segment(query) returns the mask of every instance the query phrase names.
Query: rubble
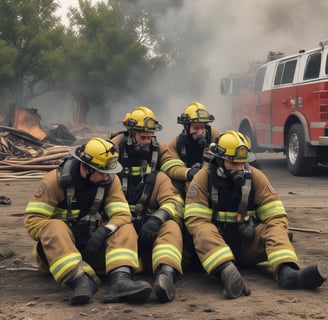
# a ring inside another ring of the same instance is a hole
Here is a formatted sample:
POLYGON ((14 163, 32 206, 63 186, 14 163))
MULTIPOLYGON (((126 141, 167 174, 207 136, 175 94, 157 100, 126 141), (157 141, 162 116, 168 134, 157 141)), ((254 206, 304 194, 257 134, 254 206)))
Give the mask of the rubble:
POLYGON ((0 126, 0 181, 19 179, 39 179, 43 177, 46 172, 56 168, 62 162, 65 157, 69 156, 71 148, 76 145, 82 144, 92 136, 102 136, 106 135, 107 128, 97 128, 94 130, 85 124, 77 123, 71 123, 70 130, 60 123, 52 124, 50 130, 44 130, 41 125, 41 118, 36 109, 30 109, 24 108, 14 103, 10 105, 10 113, 7 117, 8 121, 8 125, 4 126, 0 126))

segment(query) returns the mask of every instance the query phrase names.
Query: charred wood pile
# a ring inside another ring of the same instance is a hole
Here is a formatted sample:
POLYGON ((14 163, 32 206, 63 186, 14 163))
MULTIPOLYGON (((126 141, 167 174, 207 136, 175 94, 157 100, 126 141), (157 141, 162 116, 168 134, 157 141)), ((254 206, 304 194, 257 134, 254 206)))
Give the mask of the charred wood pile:
POLYGON ((76 139, 64 126, 58 126, 47 132, 42 129, 40 122, 41 118, 36 109, 27 109, 15 104, 11 104, 10 109, 9 126, 0 126, 0 180, 10 180, 16 178, 40 178, 44 176, 45 172, 49 171, 57 167, 60 162, 69 154, 72 145, 76 139))
POLYGON ((34 137, 27 132, 17 129, 9 127, 0 126, 0 180, 18 178, 39 178, 43 176, 45 172, 49 171, 57 167, 62 160, 64 158, 69 155, 71 147, 69 146, 62 146, 45 143, 34 137))
POLYGON ((0 126, 0 180, 10 180, 18 178, 22 179, 37 178, 42 178, 46 172, 55 168, 62 162, 65 157, 69 156, 71 150, 75 145, 79 145, 85 142, 92 136, 99 136, 103 137, 108 135, 108 128, 103 127, 91 128, 88 125, 74 122, 70 123, 70 130, 61 124, 52 124, 50 129, 44 130, 41 125, 41 118, 36 109, 28 109, 20 106, 14 103, 9 105, 10 109, 10 113, 7 117, 8 121, 5 126, 0 126))

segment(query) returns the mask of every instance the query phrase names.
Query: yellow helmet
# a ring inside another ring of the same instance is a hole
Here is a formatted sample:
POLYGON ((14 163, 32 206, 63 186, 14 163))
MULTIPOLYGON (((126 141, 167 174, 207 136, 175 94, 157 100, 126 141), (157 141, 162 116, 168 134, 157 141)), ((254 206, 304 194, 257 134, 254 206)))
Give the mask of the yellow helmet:
POLYGON ((117 150, 112 142, 101 138, 93 138, 81 146, 76 148, 71 151, 72 156, 88 166, 102 173, 109 173, 113 174, 118 173, 122 171, 122 165, 118 161, 119 154, 117 150))
POLYGON ((210 144, 209 148, 209 152, 215 157, 225 159, 234 162, 242 163, 249 162, 251 154, 250 153, 250 144, 248 140, 242 133, 231 130, 229 130, 215 138, 215 142, 210 144))
POLYGON ((188 124, 194 122, 204 122, 206 123, 211 122, 215 120, 214 116, 209 114, 208 110, 206 106, 198 102, 193 102, 187 106, 181 116, 177 118, 177 123, 182 124, 188 124))
POLYGON ((139 106, 134 109, 131 113, 127 113, 125 116, 123 123, 126 128, 130 130, 147 131, 151 131, 153 132, 162 130, 162 125, 159 124, 152 110, 147 107, 143 106, 139 106))

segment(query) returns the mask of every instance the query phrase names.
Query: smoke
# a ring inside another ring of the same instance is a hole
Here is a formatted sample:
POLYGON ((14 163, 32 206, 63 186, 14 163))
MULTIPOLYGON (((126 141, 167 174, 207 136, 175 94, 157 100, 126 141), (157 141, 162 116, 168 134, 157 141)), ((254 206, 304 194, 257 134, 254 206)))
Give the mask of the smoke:
MULTIPOLYGON (((228 102, 220 95, 219 90, 220 79, 230 73, 246 72, 251 61, 265 61, 268 51, 280 51, 286 54, 292 54, 297 52, 301 49, 309 49, 317 47, 319 42, 327 37, 326 26, 326 17, 328 13, 328 2, 324 0, 309 1, 305 0, 249 0, 245 1, 233 0, 208 0, 196 1, 184 0, 181 7, 170 10, 156 22, 158 30, 173 40, 179 39, 176 50, 180 53, 176 65, 171 69, 155 76, 150 86, 131 97, 121 97, 117 99, 114 112, 112 106, 104 105, 104 110, 108 116, 108 126, 118 129, 123 128, 118 124, 123 120, 125 113, 140 105, 146 105, 153 109, 159 122, 163 125, 164 129, 156 136, 168 143, 182 128, 176 122, 177 117, 191 101, 198 101, 204 103, 216 119, 212 125, 219 129, 228 129, 231 121, 231 112, 228 102)), ((151 4, 154 0, 140 0, 134 2, 144 7, 151 4)), ((104 119, 103 115, 94 114, 89 118, 93 121, 104 119)))

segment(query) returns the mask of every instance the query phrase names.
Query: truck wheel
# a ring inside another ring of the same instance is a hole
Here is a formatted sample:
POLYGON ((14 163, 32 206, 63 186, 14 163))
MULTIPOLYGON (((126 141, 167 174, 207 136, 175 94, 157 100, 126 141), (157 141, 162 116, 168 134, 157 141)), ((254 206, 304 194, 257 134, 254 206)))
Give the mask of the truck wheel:
POLYGON ((288 133, 286 148, 286 157, 288 169, 290 173, 296 176, 307 176, 312 175, 316 164, 316 159, 312 157, 305 157, 305 148, 306 144, 305 137, 305 133, 302 124, 295 124, 291 126, 291 127, 288 133))
POLYGON ((254 140, 251 129, 249 126, 250 125, 243 125, 240 129, 239 131, 248 139, 251 145, 251 151, 256 152, 257 150, 255 142, 255 138, 254 140))

